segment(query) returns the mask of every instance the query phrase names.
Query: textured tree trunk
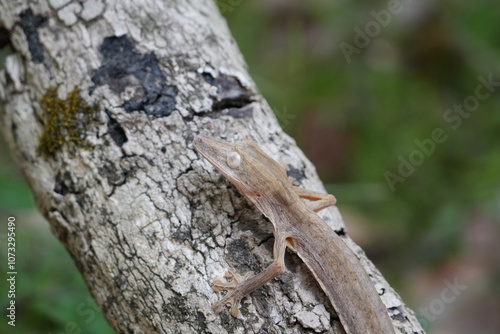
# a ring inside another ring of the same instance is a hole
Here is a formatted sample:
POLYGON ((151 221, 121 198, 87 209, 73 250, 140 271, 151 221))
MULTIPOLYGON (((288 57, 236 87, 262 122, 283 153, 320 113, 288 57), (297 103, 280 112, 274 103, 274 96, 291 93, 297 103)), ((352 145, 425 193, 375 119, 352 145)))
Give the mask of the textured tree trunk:
MULTIPOLYGON (((23 1, 0 0, 1 24, 9 33, 16 54, 9 55, 0 73, 1 129, 17 162, 30 184, 40 210, 50 223, 53 231, 71 254, 107 320, 118 333, 305 333, 311 332, 342 333, 341 327, 330 304, 303 264, 293 254, 287 257, 288 272, 253 293, 242 302, 243 319, 232 318, 228 313, 214 314, 210 305, 220 297, 211 290, 211 281, 222 276, 230 265, 241 272, 262 270, 271 262, 273 240, 270 224, 221 176, 193 151, 192 140, 198 134, 236 142, 250 135, 274 158, 288 165, 296 183, 313 190, 323 190, 312 165, 279 126, 270 108, 257 91, 239 51, 213 1, 208 0, 186 1, 55 0, 23 1)), ((404 333, 423 333, 412 311, 407 308, 358 246, 346 237, 346 242, 355 252, 371 276, 397 328, 404 333)), ((337 231, 343 231, 344 225, 336 207, 320 214, 337 231)))

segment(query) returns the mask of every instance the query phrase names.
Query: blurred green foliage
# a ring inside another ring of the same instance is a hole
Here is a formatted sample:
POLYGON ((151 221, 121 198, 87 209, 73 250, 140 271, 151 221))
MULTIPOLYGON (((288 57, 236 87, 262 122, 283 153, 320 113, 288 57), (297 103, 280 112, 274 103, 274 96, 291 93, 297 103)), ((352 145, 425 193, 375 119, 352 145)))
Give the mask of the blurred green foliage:
MULTIPOLYGON (((368 200, 361 192, 357 198, 349 196, 346 204, 341 193, 337 193, 340 207, 346 205, 366 214, 377 227, 375 240, 390 240, 393 246, 381 255, 380 265, 387 265, 386 271, 391 277, 409 264, 403 259, 414 258, 413 266, 436 264, 456 253, 463 225, 478 206, 493 208, 498 215, 500 180, 500 113, 496 112, 500 106, 499 87, 455 129, 443 119, 445 112, 475 93, 479 75, 485 79, 492 73, 496 82, 500 82, 498 73, 500 9, 494 1, 464 2, 402 2, 411 9, 392 15, 391 19, 359 54, 353 53, 349 63, 339 46, 343 41, 355 46, 355 26, 364 31, 366 23, 375 20, 371 12, 387 9, 387 2, 350 2, 346 1, 305 3, 298 1, 283 2, 243 1, 240 5, 225 13, 234 36, 244 55, 252 75, 287 132, 293 137, 317 166, 322 178, 332 191, 340 186, 347 192, 350 184, 359 191, 359 184, 377 184, 380 198, 368 200), (434 151, 402 182, 395 183, 393 193, 384 176, 387 172, 398 173, 400 156, 407 160, 418 147, 415 142, 428 140, 436 127, 444 130, 447 139, 442 143, 436 143, 434 151), (280 116, 284 107, 289 115, 288 119, 280 116)), ((377 255, 377 244, 371 246, 377 255)))

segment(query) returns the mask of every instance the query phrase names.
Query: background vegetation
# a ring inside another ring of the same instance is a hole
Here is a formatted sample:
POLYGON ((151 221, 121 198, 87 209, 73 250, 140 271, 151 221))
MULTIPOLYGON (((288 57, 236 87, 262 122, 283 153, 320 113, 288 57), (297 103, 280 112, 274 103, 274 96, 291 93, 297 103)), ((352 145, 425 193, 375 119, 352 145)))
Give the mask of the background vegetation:
MULTIPOLYGON (((359 31, 376 27, 376 14, 389 9, 387 1, 271 1, 219 0, 219 5, 249 65, 250 72, 283 126, 315 164, 329 191, 336 195, 351 236, 362 245, 390 282, 416 312, 428 333, 500 333, 500 251, 500 102, 500 84, 469 113, 459 114, 449 110, 472 101, 481 79, 499 82, 500 30, 500 7, 495 0, 463 1, 400 1, 402 11, 392 14, 370 34, 368 46, 359 47, 359 31), (388 172, 398 176, 402 160, 418 162, 411 173, 391 186, 387 181, 388 172), (429 142, 436 128, 443 129, 446 140, 425 152, 416 142, 429 142), (442 294, 455 280, 467 287, 446 301, 442 301, 442 294), (341 45, 355 46, 360 51, 346 58, 341 45), (461 120, 459 125, 442 117, 447 114, 461 120)), ((5 222, 8 215, 15 214, 19 224, 18 231, 19 301, 25 318, 18 321, 26 333, 67 333, 68 322, 75 322, 82 333, 111 333, 98 311, 92 319, 81 310, 95 310, 85 286, 69 256, 50 233, 47 224, 35 213, 30 193, 17 170, 8 159, 5 145, 0 145, 0 219, 5 222)), ((5 246, 0 252, 4 258, 5 246)))

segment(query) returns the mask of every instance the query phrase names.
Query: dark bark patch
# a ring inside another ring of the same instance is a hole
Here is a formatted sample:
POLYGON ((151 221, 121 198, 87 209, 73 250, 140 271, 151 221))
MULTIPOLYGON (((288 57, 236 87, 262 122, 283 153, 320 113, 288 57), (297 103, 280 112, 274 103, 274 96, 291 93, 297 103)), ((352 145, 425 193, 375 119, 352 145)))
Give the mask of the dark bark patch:
POLYGON ((19 18, 19 24, 25 35, 28 43, 28 48, 31 56, 34 63, 42 63, 44 60, 44 52, 43 47, 40 41, 38 29, 46 23, 46 18, 38 15, 34 15, 31 8, 20 13, 19 18))
POLYGON ((227 256, 231 259, 233 263, 237 264, 237 267, 243 269, 239 269, 240 273, 243 274, 249 270, 257 273, 262 270, 260 265, 258 261, 252 255, 252 247, 244 240, 241 239, 232 240, 227 246, 227 256))
POLYGON ((183 225, 178 229, 177 228, 172 235, 172 239, 182 244, 182 243, 187 242, 191 242, 193 239, 191 232, 188 228, 183 225))
POLYGON ((336 230, 335 232, 338 236, 343 237, 345 237, 347 234, 345 229, 343 228, 339 229, 341 230, 336 230))
POLYGON ((121 186, 127 182, 127 178, 131 173, 127 170, 123 169, 119 166, 112 162, 106 162, 103 166, 99 168, 99 173, 102 177, 102 178, 107 180, 108 185, 112 187, 112 189, 108 196, 109 197, 113 196, 114 192, 115 192, 115 188, 121 186))
POLYGON ((108 295, 103 305, 105 309, 110 309, 116 302, 116 298, 113 296, 108 295))
POLYGON ((290 177, 294 179, 299 182, 304 179, 306 178, 304 170, 301 170, 289 164, 288 165, 288 169, 286 173, 288 177, 290 177))
MULTIPOLYGON (((14 53, 14 48, 10 40, 9 35, 9 31, 2 26, 0 26, 0 50, 5 53, 7 50, 7 53, 14 53)), ((4 63, 1 63, 1 67, 3 67, 4 63)))
POLYGON ((207 333, 208 331, 207 323, 209 323, 207 318, 204 313, 203 313, 197 310, 196 315, 192 321, 193 326, 197 331, 199 333, 207 333))
POLYGON ((56 176, 55 179, 54 192, 55 192, 63 196, 69 193, 69 188, 66 183, 65 180, 65 176, 64 178, 63 173, 59 172, 56 176))
POLYGON ((182 323, 189 319, 190 311, 186 304, 185 297, 181 296, 174 296, 169 299, 167 304, 163 304, 163 317, 169 320, 174 320, 179 323, 182 323))
POLYGON ((14 141, 14 142, 18 142, 17 128, 17 124, 14 122, 12 122, 11 125, 11 131, 14 141))
POLYGON ((209 73, 203 73, 202 76, 207 83, 217 88, 217 95, 214 99, 212 111, 219 111, 232 108, 239 109, 253 102, 253 93, 241 85, 237 78, 225 74, 221 74, 215 78, 209 73))
POLYGON ((105 38, 99 50, 103 58, 101 65, 93 75, 92 80, 95 86, 91 88, 91 92, 98 86, 107 85, 117 94, 121 94, 126 88, 133 87, 136 89, 135 97, 125 102, 122 106, 127 112, 140 111, 155 117, 164 117, 169 116, 176 107, 176 103, 175 99, 178 93, 178 87, 166 84, 166 79, 160 68, 156 55, 153 53, 142 54, 135 50, 134 45, 127 35, 117 37, 114 36, 105 38))
POLYGON ((128 139, 124 130, 118 122, 112 117, 108 114, 109 118, 108 125, 108 133, 113 140, 116 144, 117 146, 122 147, 124 143, 128 141, 128 139))
MULTIPOLYGON (((76 199, 77 203, 83 208, 85 207, 85 200, 82 194, 83 194, 85 190, 85 186, 81 183, 76 180, 74 175, 68 170, 60 170, 57 174, 54 181, 54 192, 64 196, 64 195, 71 194, 82 195, 82 196, 77 196, 76 199)), ((71 206, 67 206, 67 213, 72 210, 71 206)))
POLYGON ((404 322, 409 320, 406 317, 406 313, 404 308, 400 306, 397 307, 393 307, 389 308, 389 312, 390 316, 393 320, 396 320, 403 323, 404 322))

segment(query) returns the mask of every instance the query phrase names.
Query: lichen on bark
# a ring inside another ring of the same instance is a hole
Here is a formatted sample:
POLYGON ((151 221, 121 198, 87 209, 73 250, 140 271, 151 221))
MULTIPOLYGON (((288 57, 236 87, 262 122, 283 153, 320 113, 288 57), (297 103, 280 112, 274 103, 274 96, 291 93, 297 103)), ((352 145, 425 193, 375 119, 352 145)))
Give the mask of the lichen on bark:
POLYGON ((94 110, 91 106, 87 105, 83 99, 79 95, 80 91, 76 86, 72 91, 68 93, 66 99, 59 99, 57 91, 57 87, 50 87, 40 100, 40 103, 45 115, 44 126, 37 150, 37 154, 46 158, 54 157, 66 143, 75 145, 82 148, 87 149, 91 148, 90 142, 85 139, 85 135, 91 121, 94 110))

